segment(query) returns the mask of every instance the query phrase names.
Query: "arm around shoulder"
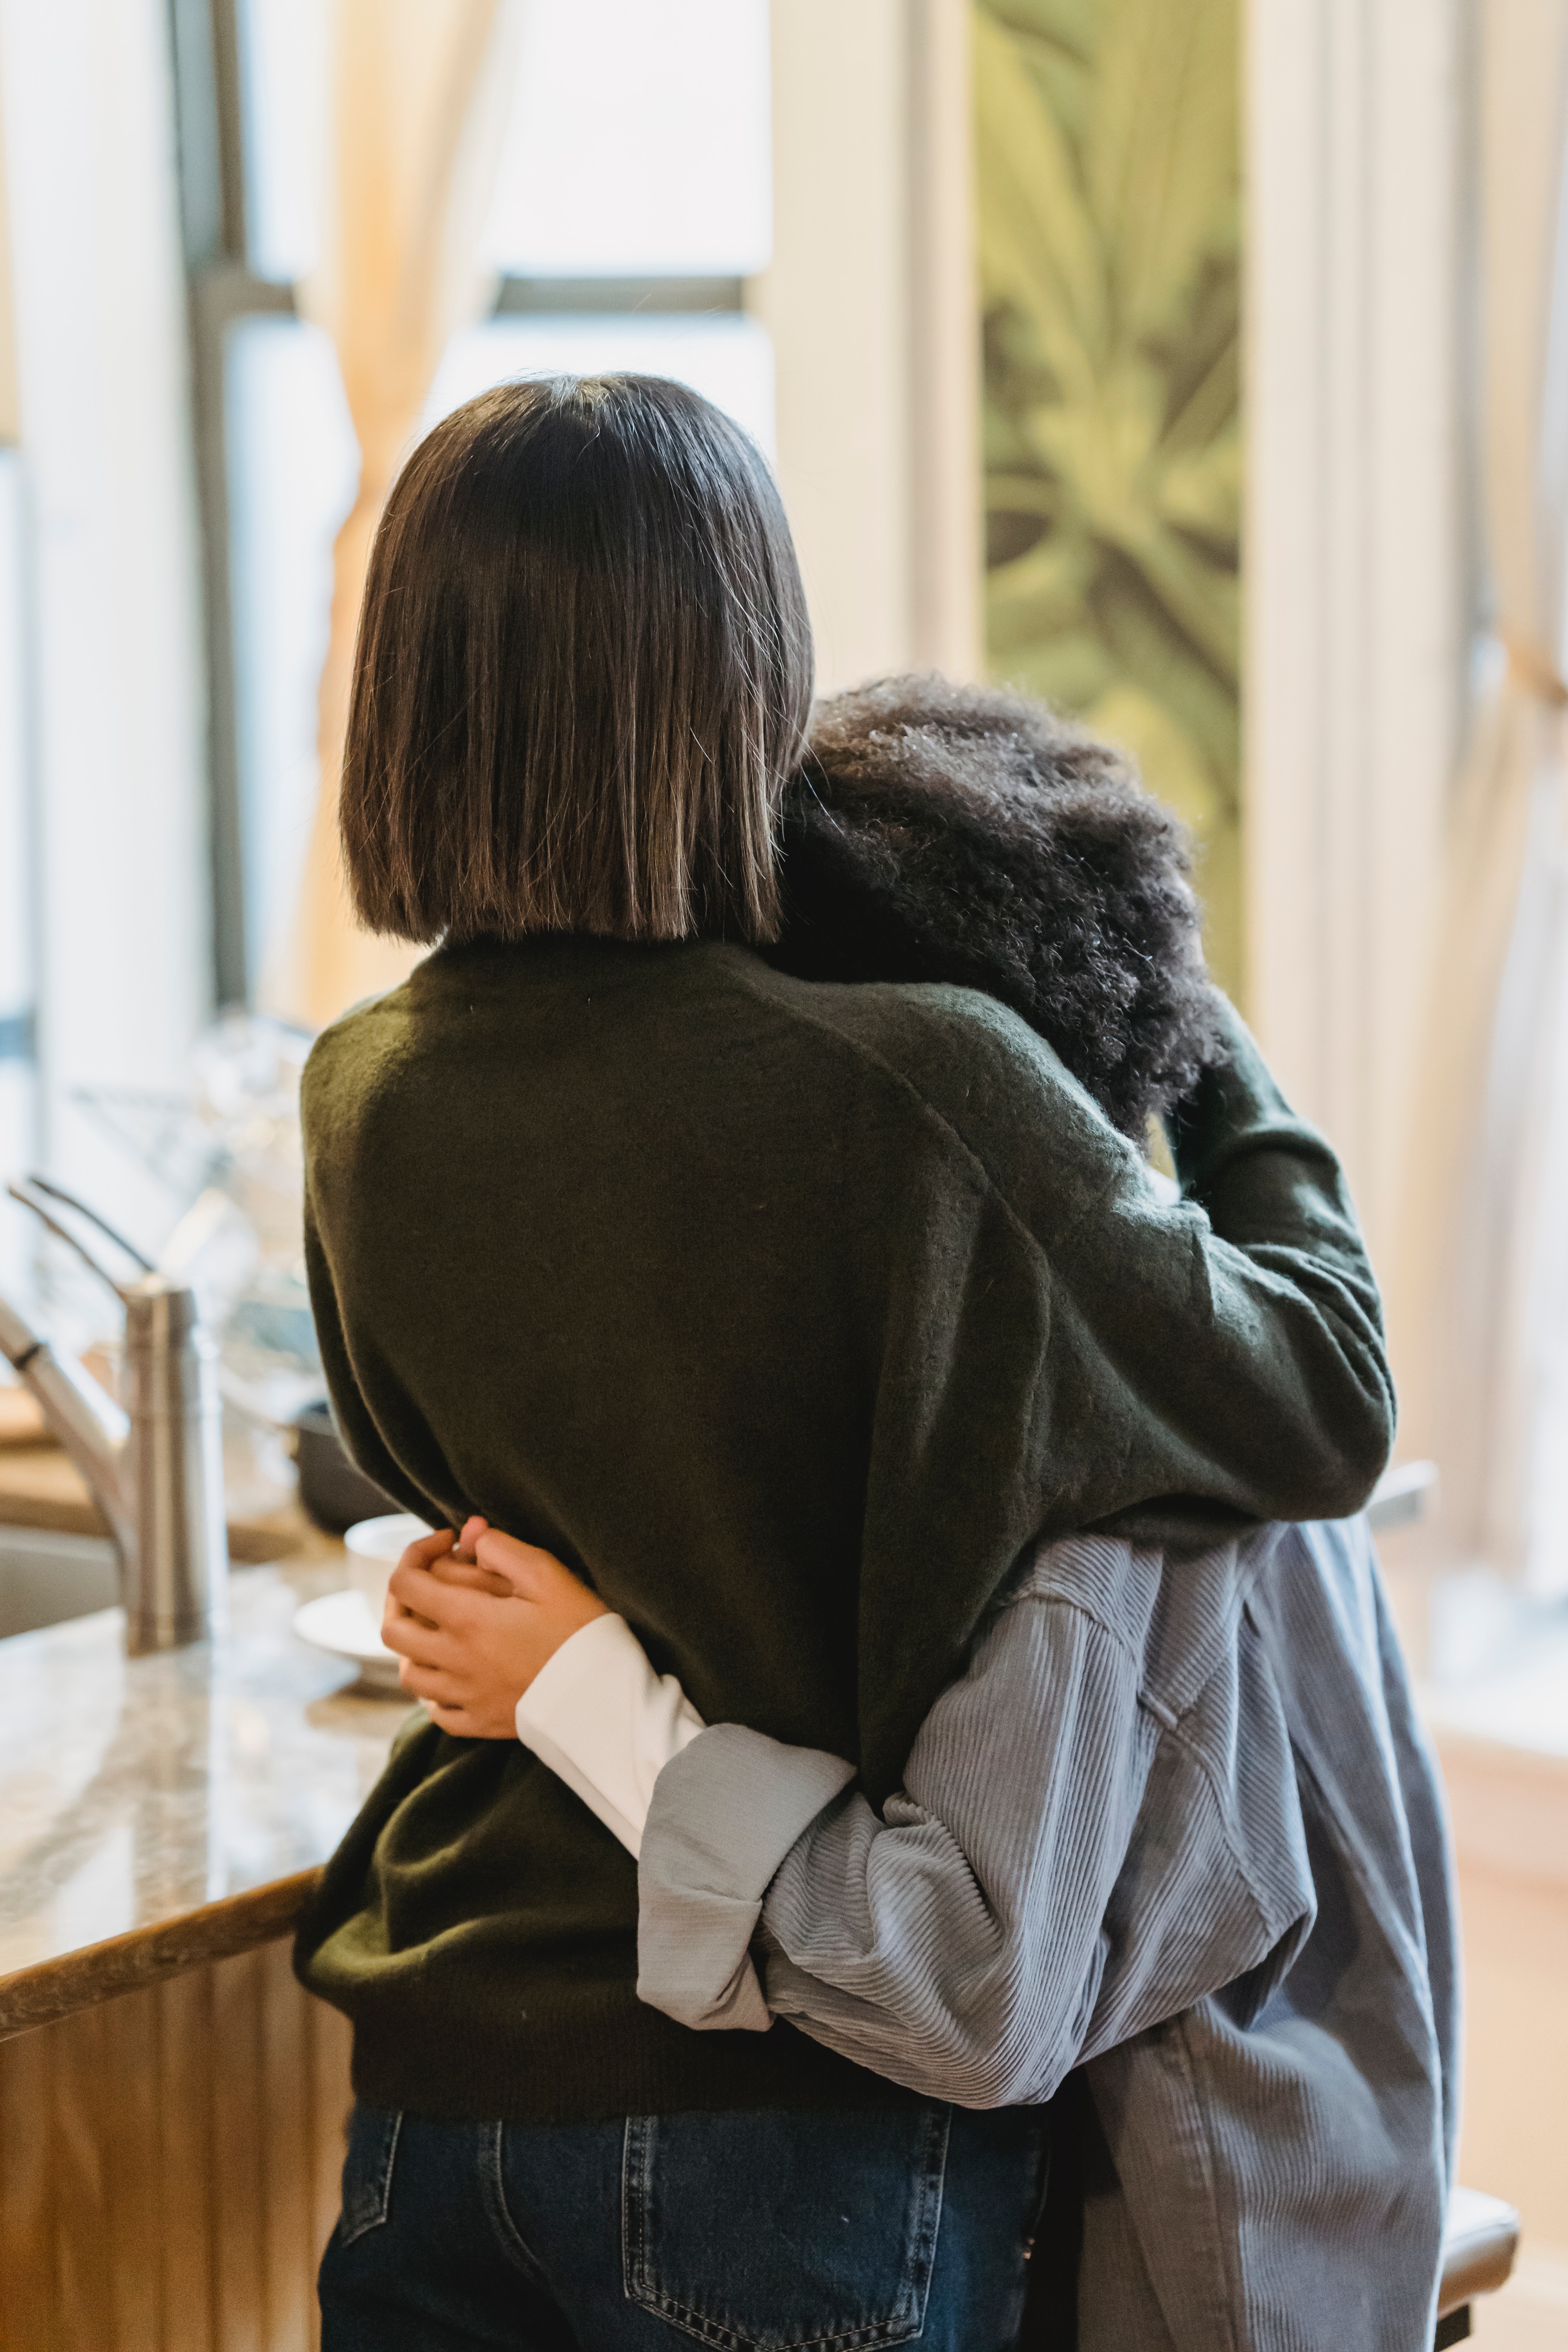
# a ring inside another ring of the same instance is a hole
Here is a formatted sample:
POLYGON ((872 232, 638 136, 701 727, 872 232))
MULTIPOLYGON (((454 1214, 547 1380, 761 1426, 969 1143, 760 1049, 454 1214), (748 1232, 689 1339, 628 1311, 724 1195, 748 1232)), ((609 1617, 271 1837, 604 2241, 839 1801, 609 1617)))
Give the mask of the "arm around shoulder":
MULTIPOLYGON (((972 1077, 962 1087, 941 1055, 932 1057, 940 1114, 983 1168, 1017 1237, 1012 1282, 1035 1287, 1044 1347, 1033 1375, 1034 1444, 1044 1532, 1100 1526, 1151 1540, 1216 1540, 1247 1521, 1342 1517, 1361 1507, 1388 1458, 1394 1411, 1377 1289, 1338 1160, 1326 1141, 1289 1109, 1237 1014, 1224 1007, 1225 1054, 1170 1121, 1183 1193, 1173 1205, 1159 1199, 1141 1154, 1100 1117, 1040 1040, 995 1007, 969 1017, 972 1077)), ((994 1384, 1004 1370, 989 1344, 980 1368, 994 1384)))

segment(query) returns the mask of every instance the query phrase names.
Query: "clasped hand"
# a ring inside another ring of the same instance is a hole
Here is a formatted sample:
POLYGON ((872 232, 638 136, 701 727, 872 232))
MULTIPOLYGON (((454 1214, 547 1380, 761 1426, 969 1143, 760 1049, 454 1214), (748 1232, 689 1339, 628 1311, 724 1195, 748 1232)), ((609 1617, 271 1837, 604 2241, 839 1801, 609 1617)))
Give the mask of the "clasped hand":
POLYGON ((382 1640, 401 1657, 399 1678, 405 1690, 423 1700, 437 1727, 460 1738, 516 1738, 515 1705, 550 1657, 583 1625, 610 1612, 555 1556, 489 1528, 483 1518, 472 1517, 458 1534, 440 1529, 407 1547, 389 1580, 382 1640))

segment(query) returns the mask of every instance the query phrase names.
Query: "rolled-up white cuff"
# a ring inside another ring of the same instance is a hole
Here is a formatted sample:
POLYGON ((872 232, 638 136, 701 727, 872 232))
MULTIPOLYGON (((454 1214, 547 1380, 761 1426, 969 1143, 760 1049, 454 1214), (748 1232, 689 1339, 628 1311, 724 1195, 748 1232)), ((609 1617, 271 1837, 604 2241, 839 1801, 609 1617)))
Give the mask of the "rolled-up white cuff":
POLYGON ((594 1619, 570 1637, 542 1668, 515 1706, 518 1738, 569 1786, 635 1858, 638 1855, 655 1782, 664 1766, 705 1727, 675 1676, 658 1677, 625 1619, 612 1614, 594 1619))

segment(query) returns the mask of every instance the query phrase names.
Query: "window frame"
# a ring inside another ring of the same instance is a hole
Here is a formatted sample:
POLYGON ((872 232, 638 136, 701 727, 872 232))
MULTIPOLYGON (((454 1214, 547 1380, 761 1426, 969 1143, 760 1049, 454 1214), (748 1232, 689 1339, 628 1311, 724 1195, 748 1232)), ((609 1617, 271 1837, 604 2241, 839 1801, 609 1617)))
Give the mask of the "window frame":
MULTIPOLYGON (((215 1000, 219 1006, 246 1005, 252 996, 245 901, 242 763, 237 679, 226 359, 228 331, 237 320, 257 315, 298 315, 293 286, 260 277, 250 266, 247 215, 239 0, 168 0, 174 67, 181 236, 187 290, 191 412, 197 501, 206 691, 206 755, 215 1000)), ((647 313, 697 317, 743 313, 744 280, 738 277, 644 276, 591 277, 533 275, 501 278, 490 316, 647 313)))

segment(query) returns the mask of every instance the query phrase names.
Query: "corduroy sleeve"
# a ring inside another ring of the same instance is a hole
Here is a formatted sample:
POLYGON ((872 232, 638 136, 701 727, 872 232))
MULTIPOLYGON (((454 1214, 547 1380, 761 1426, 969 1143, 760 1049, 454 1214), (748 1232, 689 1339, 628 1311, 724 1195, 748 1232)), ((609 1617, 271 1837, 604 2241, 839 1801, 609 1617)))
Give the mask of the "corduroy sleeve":
POLYGON ((747 1951, 760 1909, 767 2006, 842 2054, 923 2095, 981 2107, 1047 2100, 1070 2067, 1256 1971, 1258 1990, 1293 1958, 1312 1920, 1313 1897, 1288 1737, 1267 1663, 1237 1617, 1249 1564, 1226 1546, 1162 1598, 1160 1559, 1090 1538, 1047 1553, 985 1630, 968 1671, 932 1707, 910 1754, 907 1781, 879 1817, 861 1794, 837 1791, 835 1759, 784 1747, 735 1725, 711 1727, 667 1765, 655 1784, 639 1864, 639 1997, 691 2026, 721 2029, 750 2018, 757 1999, 747 1951))

